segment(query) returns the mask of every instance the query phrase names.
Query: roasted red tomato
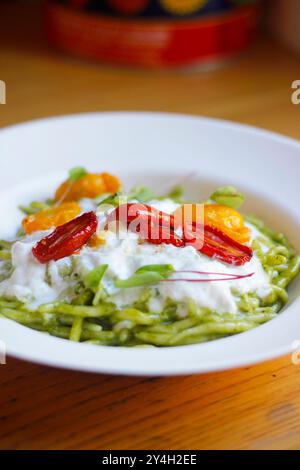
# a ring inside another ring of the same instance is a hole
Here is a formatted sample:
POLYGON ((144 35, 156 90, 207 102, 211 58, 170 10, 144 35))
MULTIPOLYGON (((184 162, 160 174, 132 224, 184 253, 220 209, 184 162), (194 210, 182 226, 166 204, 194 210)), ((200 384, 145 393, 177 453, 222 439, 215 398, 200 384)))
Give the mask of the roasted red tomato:
POLYGON ((156 244, 158 245, 163 243, 173 245, 177 247, 184 247, 184 242, 174 231, 174 221, 173 216, 158 210, 148 205, 139 203, 130 203, 128 204, 124 204, 116 208, 108 217, 108 222, 120 222, 128 227, 132 231, 139 234, 141 238, 152 244, 156 244))
POLYGON ((217 228, 209 225, 205 225, 194 223, 186 223, 184 226, 184 240, 187 245, 192 245, 200 252, 209 257, 214 258, 229 264, 240 266, 250 261, 253 255, 253 252, 251 248, 236 241, 231 238, 226 234, 217 228))
POLYGON ((48 236, 39 241, 32 250, 34 257, 41 263, 46 263, 53 260, 58 260, 73 254, 84 246, 96 231, 97 227, 97 219, 94 212, 88 212, 72 220, 65 224, 58 227, 48 236))
POLYGON ((118 221, 126 225, 127 225, 137 219, 147 218, 151 223, 173 229, 174 227, 174 216, 158 210, 153 207, 146 204, 138 203, 129 203, 127 204, 123 204, 119 206, 110 214, 108 218, 108 222, 118 221))

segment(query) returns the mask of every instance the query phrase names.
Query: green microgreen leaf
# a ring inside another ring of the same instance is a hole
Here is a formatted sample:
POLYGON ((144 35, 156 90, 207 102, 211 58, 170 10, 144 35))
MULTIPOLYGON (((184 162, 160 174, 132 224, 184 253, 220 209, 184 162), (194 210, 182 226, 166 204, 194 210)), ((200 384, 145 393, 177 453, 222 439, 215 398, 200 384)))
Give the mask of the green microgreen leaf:
POLYGON ((139 287, 157 283, 169 277, 174 271, 173 265, 148 265, 140 268, 136 271, 134 275, 129 278, 125 280, 117 280, 114 285, 118 288, 128 288, 139 287))
POLYGON ((48 202, 44 202, 34 201, 27 206, 20 205, 19 208, 24 214, 28 215, 32 215, 37 213, 50 207, 50 205, 48 202))
POLYGON ((75 167, 69 170, 69 181, 71 182, 75 182, 84 176, 87 175, 87 171, 82 167, 75 167))
POLYGON ((139 287, 144 286, 150 284, 155 284, 160 281, 164 279, 164 277, 160 274, 156 272, 144 272, 146 273, 135 274, 129 278, 125 280, 117 280, 115 283, 115 287, 120 288, 128 288, 139 287))
POLYGON ((231 186, 224 186, 219 188, 212 194, 211 199, 218 204, 225 205, 230 207, 234 209, 239 209, 244 202, 245 198, 245 196, 235 188, 231 186))
POLYGON ((118 206, 119 204, 120 193, 116 193, 112 194, 106 194, 99 197, 95 199, 95 203, 99 205, 100 206, 105 205, 109 205, 118 206))
POLYGON ((158 264, 156 265, 147 265, 140 268, 136 271, 136 274, 148 272, 154 272, 158 273, 164 277, 166 278, 170 276, 171 274, 175 272, 174 267, 170 264, 158 264))
POLYGON ((155 195, 148 187, 144 186, 140 185, 142 186, 137 186, 132 189, 128 196, 128 200, 132 200, 133 199, 138 201, 142 203, 145 203, 151 200, 151 199, 155 199, 155 195))
POLYGON ((108 265, 101 265, 99 266, 98 266, 87 274, 84 278, 84 283, 86 288, 90 289, 94 292, 96 293, 102 280, 105 273, 108 267, 108 265))
POLYGON ((184 192, 184 188, 180 185, 176 185, 178 186, 173 187, 168 193, 164 195, 159 197, 159 200, 170 199, 174 201, 175 202, 181 203, 183 200, 184 192))

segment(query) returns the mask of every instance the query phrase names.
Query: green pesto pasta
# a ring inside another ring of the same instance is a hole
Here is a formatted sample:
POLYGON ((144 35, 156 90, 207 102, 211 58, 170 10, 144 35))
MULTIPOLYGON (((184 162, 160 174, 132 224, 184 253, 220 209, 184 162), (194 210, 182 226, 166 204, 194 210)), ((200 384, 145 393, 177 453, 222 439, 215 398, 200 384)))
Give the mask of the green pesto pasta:
MULTIPOLYGON (((70 258, 70 262, 59 266, 58 273, 62 282, 69 286, 64 292, 65 298, 59 297, 53 301, 35 305, 31 301, 25 302, 12 295, 0 294, 0 313, 2 317, 43 333, 71 341, 98 345, 136 347, 152 346, 159 347, 172 347, 206 342, 245 332, 274 319, 289 300, 287 289, 300 270, 300 259, 294 248, 282 234, 274 232, 260 220, 250 215, 244 218, 257 232, 251 247, 268 281, 268 292, 260 296, 256 290, 244 292, 233 287, 230 292, 233 297, 237 308, 236 312, 226 312, 207 306, 199 305, 192 297, 184 304, 174 296, 165 297, 162 307, 158 309, 153 307, 153 301, 159 290, 157 286, 165 285, 176 278, 176 271, 171 264, 150 263, 137 269, 134 274, 125 279, 116 279, 109 276, 110 265, 104 263, 82 274, 77 257, 70 258), (137 297, 121 306, 115 302, 115 292, 122 292, 126 298, 128 291, 135 292, 135 288, 139 291, 137 297)), ((130 198, 145 203, 155 199, 161 203, 165 201, 181 204, 183 200, 182 189, 177 187, 166 196, 154 196, 153 192, 140 185, 130 192, 130 198)), ((211 204, 222 204, 234 210, 238 209, 245 197, 233 187, 224 187, 216 190, 208 201, 211 204)), ((0 240, 0 289, 15 271, 14 261, 12 255, 13 242, 0 240)), ((53 201, 49 200, 45 202, 34 202, 22 209, 25 214, 32 215, 53 206, 53 201)), ((94 201, 98 208, 109 204, 113 207, 117 207, 117 194, 109 194, 94 201)), ((52 289, 53 266, 46 267, 45 281, 52 289)), ((176 283, 190 282, 190 280, 176 279, 173 285, 174 293, 177 289, 176 283)), ((19 230, 19 241, 24 236, 19 230)), ((86 173, 76 174, 77 179, 86 173)))

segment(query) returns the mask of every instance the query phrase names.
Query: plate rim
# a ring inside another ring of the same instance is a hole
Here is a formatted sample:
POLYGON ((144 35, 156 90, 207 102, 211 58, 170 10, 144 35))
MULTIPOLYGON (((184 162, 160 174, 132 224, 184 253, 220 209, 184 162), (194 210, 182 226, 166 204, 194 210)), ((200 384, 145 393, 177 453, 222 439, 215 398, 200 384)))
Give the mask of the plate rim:
MULTIPOLYGON (((66 360, 57 361, 57 359, 35 357, 32 352, 18 352, 18 348, 7 347, 7 351, 8 355, 35 363, 55 367, 72 370, 79 370, 84 372, 101 373, 107 373, 117 375, 146 376, 164 376, 185 375, 193 373, 205 373, 238 368, 247 366, 271 360, 282 356, 291 353, 293 349, 292 345, 286 347, 270 349, 264 353, 256 354, 255 358, 251 357, 240 359, 235 362, 228 362, 216 361, 214 365, 195 365, 174 371, 158 367, 156 371, 150 371, 144 370, 140 367, 122 367, 125 365, 115 367, 105 364, 92 365, 74 364, 71 360, 65 361, 66 360)), ((278 142, 293 146, 300 150, 300 142, 295 139, 266 129, 262 129, 254 126, 223 119, 179 113, 136 111, 117 111, 99 112, 95 111, 72 114, 53 116, 25 121, 11 125, 5 126, 0 129, 0 137, 5 133, 32 126, 36 124, 42 124, 46 125, 56 121, 76 120, 89 117, 95 119, 109 117, 113 119, 115 117, 130 118, 162 118, 176 120, 181 119, 195 121, 212 125, 217 125, 226 130, 239 131, 253 135, 260 136, 278 142)), ((92 346, 93 348, 109 350, 117 348, 107 346, 103 347, 99 346, 92 346)), ((198 345, 191 345, 189 346, 182 346, 179 348, 194 348, 198 345)), ((70 341, 58 339, 68 344, 70 341)), ((299 297, 294 303, 300 303, 299 297)), ((178 348, 163 348, 166 349, 179 349, 178 348)), ((57 338, 51 337, 56 342, 57 338)), ((225 341, 232 338, 224 338, 225 341)), ((33 333, 40 335, 37 331, 33 333)), ((89 347, 92 345, 85 345, 89 347)))
POLYGON ((238 129, 236 130, 246 131, 252 134, 254 133, 296 146, 300 148, 300 140, 268 129, 249 124, 237 122, 233 120, 220 118, 216 118, 209 116, 185 113, 174 112, 146 111, 122 110, 120 111, 96 111, 72 113, 53 115, 45 117, 38 117, 33 119, 25 120, 12 124, 5 125, 0 128, 0 133, 17 130, 19 128, 29 127, 33 124, 46 124, 52 121, 62 120, 76 120, 85 117, 126 117, 137 117, 141 116, 146 117, 158 118, 162 117, 174 119, 186 119, 218 124, 220 126, 238 129))

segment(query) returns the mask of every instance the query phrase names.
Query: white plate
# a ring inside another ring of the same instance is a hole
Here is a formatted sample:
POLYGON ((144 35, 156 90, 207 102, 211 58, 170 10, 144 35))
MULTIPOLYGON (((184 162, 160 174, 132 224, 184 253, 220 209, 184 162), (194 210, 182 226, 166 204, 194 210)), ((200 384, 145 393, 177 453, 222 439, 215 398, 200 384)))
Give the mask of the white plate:
MULTIPOLYGON (((120 176, 128 187, 134 184, 146 183, 161 193, 185 177, 189 195, 197 198, 207 195, 217 184, 235 184, 247 194, 247 209, 262 217, 276 229, 284 231, 300 251, 300 241, 298 237, 300 222, 299 176, 300 172, 300 143, 286 138, 253 128, 215 120, 176 115, 131 113, 109 113, 68 116, 31 122, 4 129, 0 133, 1 183, 0 206, 1 225, 0 236, 6 236, 12 233, 21 216, 16 207, 20 202, 25 203, 48 194, 71 166, 84 165, 90 170, 109 171, 120 176)), ((290 352, 295 341, 300 340, 300 303, 299 299, 300 283, 299 277, 290 290, 290 303, 276 319, 249 332, 204 344, 171 348, 128 349, 78 344, 48 336, 21 326, 9 320, 0 319, 0 340, 6 344, 8 353, 16 357, 53 366, 96 372, 137 375, 165 375, 199 373, 238 367, 270 359, 290 352)))

